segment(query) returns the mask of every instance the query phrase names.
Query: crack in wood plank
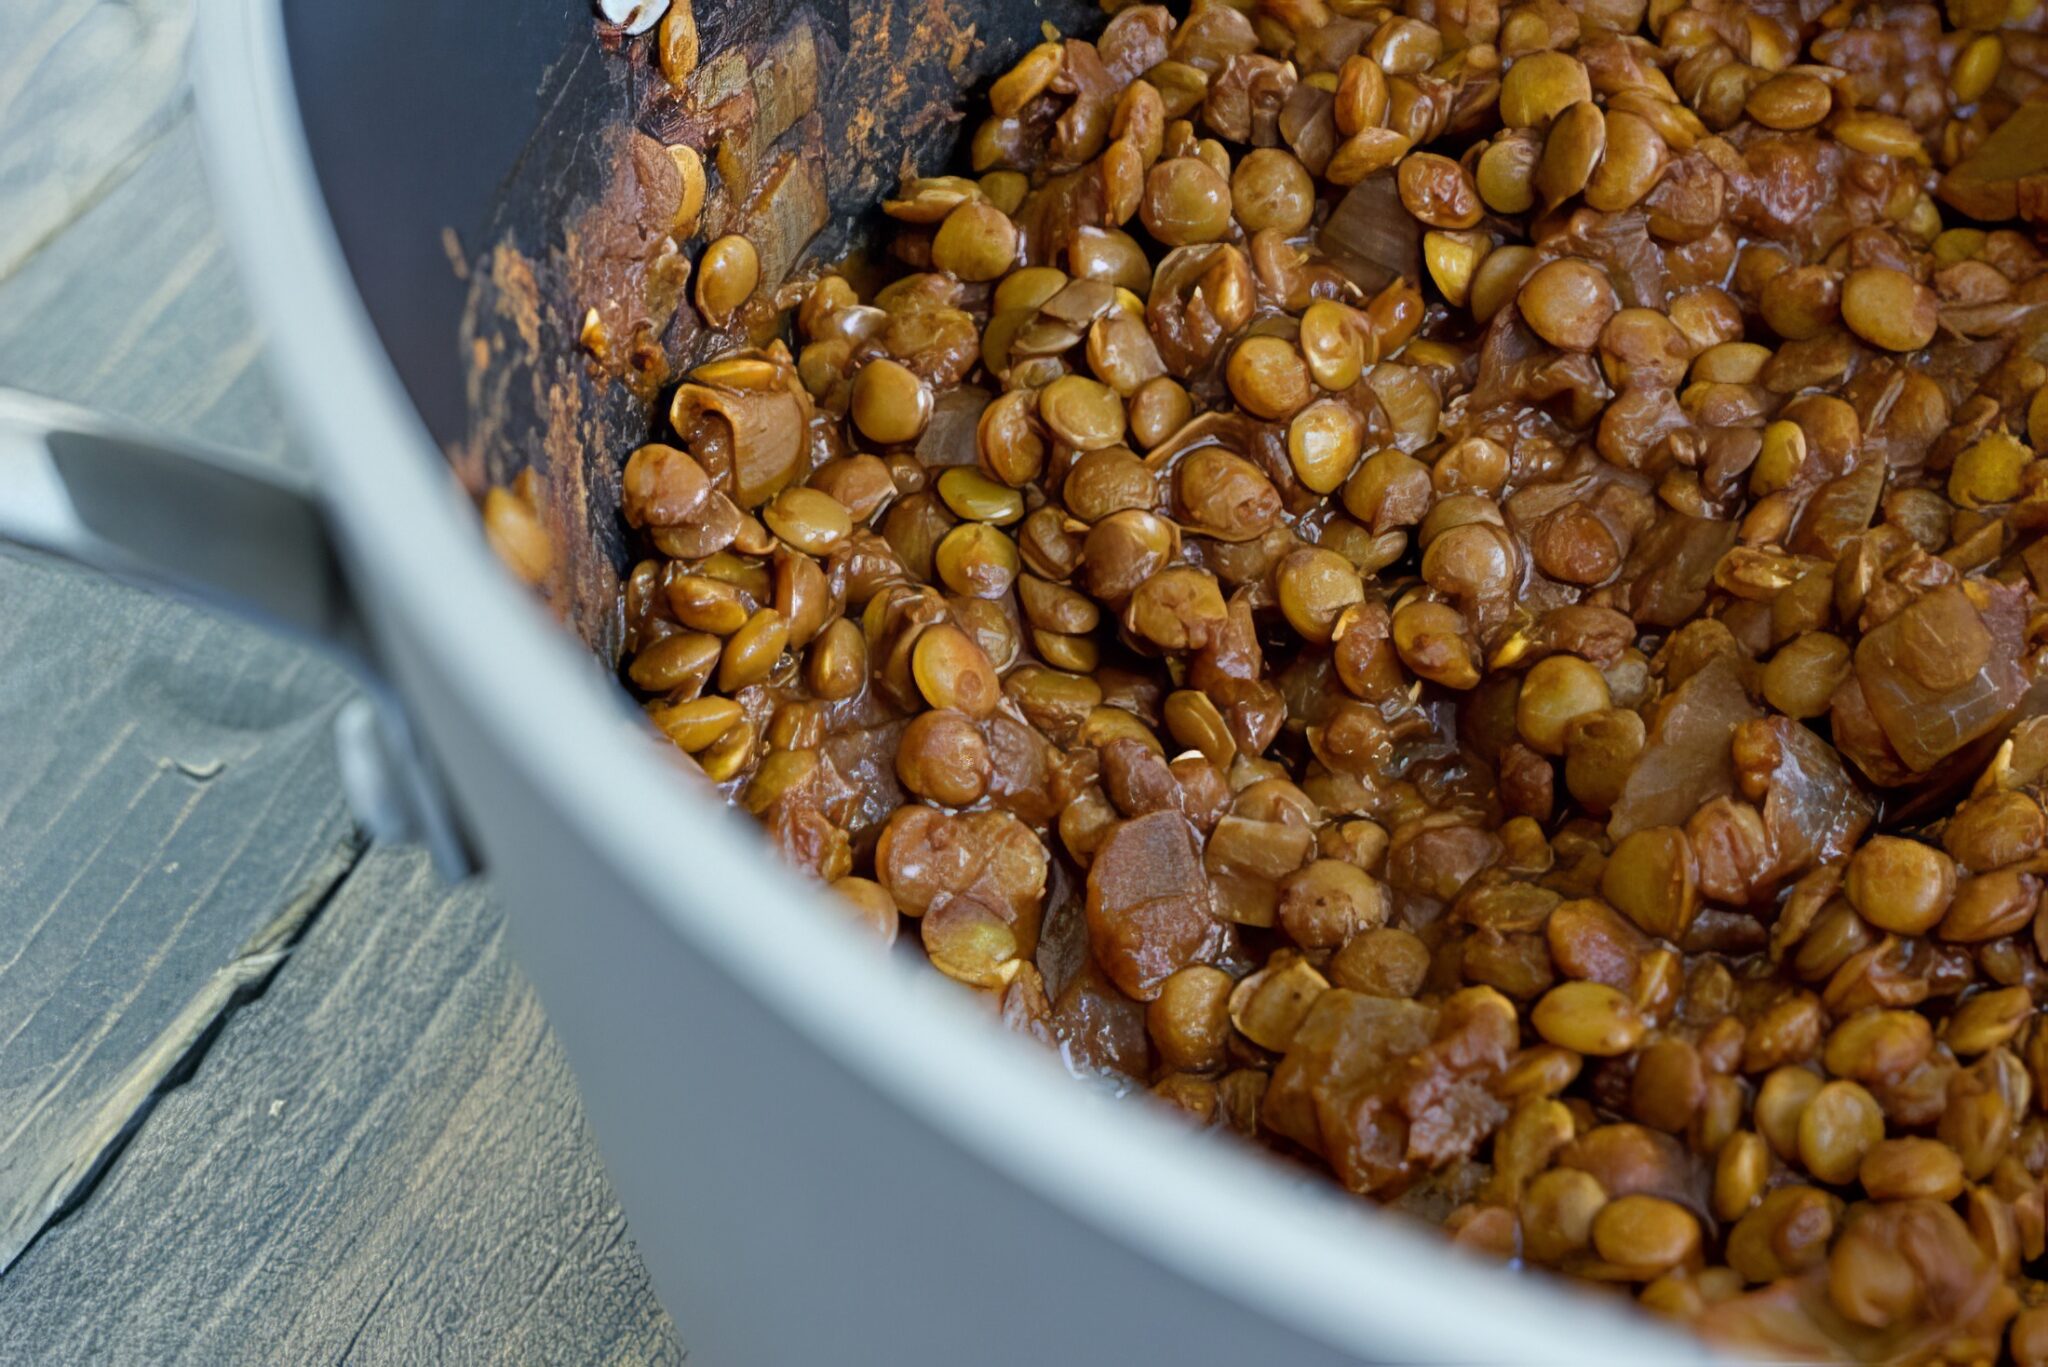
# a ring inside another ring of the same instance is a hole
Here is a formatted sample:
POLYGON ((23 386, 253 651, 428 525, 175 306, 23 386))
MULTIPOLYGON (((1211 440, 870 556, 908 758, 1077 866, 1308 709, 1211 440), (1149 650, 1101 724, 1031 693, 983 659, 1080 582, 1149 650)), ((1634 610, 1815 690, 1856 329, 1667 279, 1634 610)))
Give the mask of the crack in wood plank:
POLYGON ((0 1201, 0 1275, 4 1273, 48 1227, 78 1207, 165 1092, 189 1076, 227 1016, 241 1004, 259 995, 289 955, 293 944, 361 857, 363 843, 352 836, 338 845, 297 894, 199 987, 187 1003, 111 1085, 95 1110, 79 1118, 69 1137, 39 1155, 41 1169, 12 1200, 0 1201))
POLYGON ((527 984, 504 954, 501 919, 479 883, 441 886, 420 851, 372 847, 352 869, 264 992, 231 1015, 191 1082, 167 1094, 88 1201, 44 1235, 0 1282, 0 1365, 63 1358, 123 1361, 195 1360, 216 1364, 382 1361, 682 1362, 674 1326, 655 1301, 616 1200, 600 1170, 566 1063, 527 984))
POLYGON ((339 670, 310 664, 302 648, 27 553, 0 552, 0 656, 10 662, 0 677, 0 803, 0 865, 7 893, 0 900, 0 1255, 2 1269, 88 1194, 166 1091, 187 1075, 228 1014, 269 979, 308 920, 358 859, 362 845, 340 795, 332 727, 349 685, 339 670))
MULTIPOLYGON (((4 244, 8 254, 0 257, 0 282, 6 281, 44 249, 86 217, 148 161, 155 146, 169 131, 168 126, 152 130, 95 178, 65 196, 63 206, 51 217, 47 211, 40 222, 35 215, 23 215, 28 227, 36 235, 4 244)), ((44 186, 31 186, 20 195, 32 203, 35 197, 52 193, 44 186)))
MULTIPOLYGON (((581 1119, 572 1079, 477 887, 443 888, 415 852, 354 851, 330 772, 318 664, 114 585, 31 566, 0 553, 0 733, 0 1103, 0 1264, 0 1365, 57 1361, 680 1361, 674 1328, 655 1301, 581 1119)), ((0 228, 0 382, 89 405, 180 435, 288 461, 282 412, 257 363, 262 344, 209 209, 182 55, 194 0, 0 0, 0 201, 12 209, 0 228)))
POLYGON ((10 59, 0 69, 0 200, 17 208, 0 220, 0 282, 50 243, 146 158, 148 143, 161 136, 185 90, 183 58, 194 15, 190 0, 132 0, 120 5, 97 0, 54 11, 31 0, 9 0, 0 6, 0 51, 10 59), (103 88, 108 72, 118 72, 123 98, 93 101, 69 92, 103 88))

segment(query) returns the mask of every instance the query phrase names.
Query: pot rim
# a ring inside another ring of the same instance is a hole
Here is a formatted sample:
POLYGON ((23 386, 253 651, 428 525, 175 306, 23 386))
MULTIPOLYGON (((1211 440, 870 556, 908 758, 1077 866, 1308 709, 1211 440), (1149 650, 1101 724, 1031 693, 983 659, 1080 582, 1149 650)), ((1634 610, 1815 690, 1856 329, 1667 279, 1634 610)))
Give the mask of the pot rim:
POLYGON ((673 931, 845 1068, 945 1137, 1080 1221, 1220 1296, 1365 1360, 1614 1363, 1711 1360, 1704 1348, 1561 1278, 1520 1276, 1459 1252, 1443 1239, 1320 1181, 1309 1183, 1247 1144, 1212 1142, 1162 1114, 1076 1083, 1049 1052, 1003 1031, 938 977, 881 954, 817 906, 818 890, 776 862, 750 823, 678 779, 672 763, 636 738, 623 694, 493 558, 470 506, 409 400, 358 296, 315 180, 286 55, 280 0, 219 0, 202 5, 194 66, 211 184, 247 290, 268 328, 268 365, 303 431, 359 586, 429 656, 509 762, 558 799, 555 814, 612 863, 673 931), (745 905, 745 924, 717 909, 745 905))

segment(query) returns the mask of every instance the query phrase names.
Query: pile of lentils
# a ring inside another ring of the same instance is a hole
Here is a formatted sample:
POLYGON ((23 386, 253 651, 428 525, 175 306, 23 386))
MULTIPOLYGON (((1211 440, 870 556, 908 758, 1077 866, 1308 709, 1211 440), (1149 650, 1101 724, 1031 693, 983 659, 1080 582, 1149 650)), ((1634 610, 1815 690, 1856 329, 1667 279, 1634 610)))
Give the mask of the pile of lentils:
MULTIPOLYGON (((644 555, 623 587, 627 674, 655 727, 843 907, 1087 1073, 1279 1150, 1485 1254, 1602 1283, 1730 1348, 1785 1360, 2048 1363, 2047 1170, 2047 726, 2040 671, 2048 558, 2048 282, 2036 234, 2048 41, 2038 0, 1731 4, 1723 0, 1203 0, 1118 9, 1093 41, 1051 34, 992 85, 964 175, 910 178, 888 202, 884 268, 824 273, 783 289, 784 314, 675 389, 668 438, 630 453, 622 508, 644 555)), ((698 262, 697 297, 713 326, 743 315, 760 267, 744 238, 722 238, 698 262)))

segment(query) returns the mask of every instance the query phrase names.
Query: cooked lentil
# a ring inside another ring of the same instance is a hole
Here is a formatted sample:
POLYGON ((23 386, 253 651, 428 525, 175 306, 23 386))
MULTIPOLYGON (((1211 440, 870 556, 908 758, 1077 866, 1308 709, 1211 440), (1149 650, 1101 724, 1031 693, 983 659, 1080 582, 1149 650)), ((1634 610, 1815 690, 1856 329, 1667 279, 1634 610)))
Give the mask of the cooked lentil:
MULTIPOLYGON (((1123 6, 1096 40, 1049 38, 994 84, 966 177, 911 178, 887 204, 900 278, 869 295, 829 272, 799 291, 789 338, 696 369, 675 396, 672 434, 623 462, 623 512, 647 553, 624 590, 628 676, 657 729, 884 940, 911 917, 930 962, 1081 1069, 1324 1164, 1352 1191, 1438 1220, 1465 1246, 1600 1282, 1736 1351, 1826 1361, 2048 1361, 2048 1036, 2041 877, 2048 872, 2048 535, 2048 302, 2037 150, 1996 132, 2044 96, 2048 12, 2028 3, 1750 4, 1258 5, 1196 0, 1188 14, 1123 6)), ((752 246, 726 236, 699 260, 698 306, 722 326, 760 287, 752 246)), ((493 494, 491 534, 530 578, 548 567, 531 495, 493 494)), ((676 225, 695 231, 702 167, 676 225)))

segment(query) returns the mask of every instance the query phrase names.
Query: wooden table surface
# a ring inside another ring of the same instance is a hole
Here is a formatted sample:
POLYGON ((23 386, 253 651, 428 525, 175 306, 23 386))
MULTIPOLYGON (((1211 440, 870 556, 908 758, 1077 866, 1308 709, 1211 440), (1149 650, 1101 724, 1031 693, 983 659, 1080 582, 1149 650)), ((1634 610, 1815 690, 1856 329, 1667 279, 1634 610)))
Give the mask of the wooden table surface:
MULTIPOLYGON (((331 729, 348 683, 301 647, 23 552, 0 551, 0 1268, 0 1362, 673 1362, 683 1357, 674 1326, 654 1299, 580 1112, 571 1078, 527 984, 507 958, 486 883, 442 886, 417 850, 363 847, 341 801, 331 729)), ((259 370, 260 345, 210 213, 183 64, 193 0, 0 0, 0 383, 114 412, 157 428, 289 461, 280 408, 259 370)))

